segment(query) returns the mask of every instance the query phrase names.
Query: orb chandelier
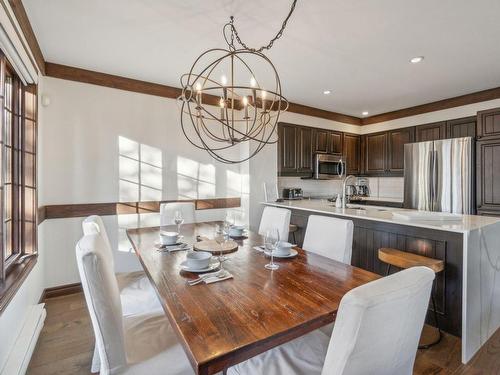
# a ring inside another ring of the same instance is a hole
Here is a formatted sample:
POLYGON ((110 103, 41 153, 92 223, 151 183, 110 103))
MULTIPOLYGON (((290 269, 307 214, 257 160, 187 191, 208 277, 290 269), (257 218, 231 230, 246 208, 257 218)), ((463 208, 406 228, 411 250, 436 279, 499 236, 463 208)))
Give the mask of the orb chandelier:
POLYGON ((280 78, 276 69, 268 57, 263 54, 263 50, 269 50, 275 41, 281 37, 288 21, 294 11, 297 0, 294 0, 280 30, 268 44, 257 49, 248 47, 241 39, 234 24, 234 16, 223 26, 223 35, 228 47, 210 49, 204 52, 196 59, 188 73, 181 76, 182 95, 179 97, 181 110, 181 126, 184 134, 191 144, 206 151, 215 159, 224 163, 241 163, 256 155, 265 145, 277 143, 276 127, 281 113, 287 110, 289 103, 282 94, 280 78), (248 142, 248 148, 239 146, 248 142))

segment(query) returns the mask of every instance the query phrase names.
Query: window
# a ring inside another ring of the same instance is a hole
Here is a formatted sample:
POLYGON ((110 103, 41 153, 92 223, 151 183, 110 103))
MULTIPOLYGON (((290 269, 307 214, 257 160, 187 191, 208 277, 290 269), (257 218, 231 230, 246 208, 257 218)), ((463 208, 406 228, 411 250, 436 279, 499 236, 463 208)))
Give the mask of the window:
POLYGON ((24 85, 10 65, 4 55, 0 53, 0 106, 1 110, 0 127, 0 237, 0 308, 5 304, 3 300, 7 291, 12 294, 12 285, 21 283, 30 268, 26 265, 37 253, 37 230, 36 147, 37 131, 36 127, 37 111, 37 89, 35 85, 24 85))

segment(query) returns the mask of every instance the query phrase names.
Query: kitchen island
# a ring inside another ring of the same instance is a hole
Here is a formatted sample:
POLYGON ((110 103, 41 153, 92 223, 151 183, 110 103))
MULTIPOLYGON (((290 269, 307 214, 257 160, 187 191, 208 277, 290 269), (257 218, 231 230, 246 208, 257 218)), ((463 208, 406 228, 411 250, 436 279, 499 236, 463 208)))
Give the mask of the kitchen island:
MULTIPOLYGON (((352 205, 344 209, 335 207, 334 203, 320 199, 277 202, 267 202, 262 204, 290 209, 292 213, 291 222, 300 228, 296 235, 298 244, 301 245, 310 214, 325 215, 348 219, 354 221, 354 231, 352 265, 384 275, 387 266, 377 259, 378 248, 388 247, 419 254, 445 261, 445 270, 437 275, 435 287, 438 313, 443 330, 462 338, 462 362, 467 363, 474 354, 500 326, 500 219, 486 216, 460 215, 435 221, 437 213, 429 213, 427 220, 403 219, 404 215, 411 215, 418 211, 395 208, 363 206, 359 207, 352 205)), ((429 313, 427 323, 434 324, 429 313)))

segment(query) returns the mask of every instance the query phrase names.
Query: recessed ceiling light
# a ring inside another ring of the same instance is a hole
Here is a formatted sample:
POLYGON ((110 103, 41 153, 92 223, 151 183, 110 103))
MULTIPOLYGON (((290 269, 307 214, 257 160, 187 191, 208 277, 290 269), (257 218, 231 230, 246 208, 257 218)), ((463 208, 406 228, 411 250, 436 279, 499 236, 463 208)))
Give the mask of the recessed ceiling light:
POLYGON ((410 59, 410 61, 411 63, 416 64, 422 62, 424 60, 424 56, 417 56, 410 59))
POLYGON ((323 93, 325 95, 327 95, 331 94, 331 90, 324 90, 323 93))
POLYGON ((363 111, 362 114, 364 116, 368 115, 370 113, 367 111, 363 111))

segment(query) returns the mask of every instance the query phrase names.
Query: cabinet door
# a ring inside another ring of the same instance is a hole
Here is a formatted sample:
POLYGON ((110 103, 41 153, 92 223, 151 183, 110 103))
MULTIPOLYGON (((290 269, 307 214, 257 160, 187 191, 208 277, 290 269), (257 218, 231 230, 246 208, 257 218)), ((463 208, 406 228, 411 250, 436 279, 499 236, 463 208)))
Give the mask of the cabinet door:
POLYGON ((476 148, 477 156, 476 160, 477 166, 477 206, 478 210, 486 212, 500 212, 500 137, 491 139, 487 139, 476 142, 476 148))
POLYGON ((329 132, 328 137, 328 148, 329 146, 328 152, 333 153, 342 153, 342 133, 340 132, 329 132))
POLYGON ((343 154, 346 159, 346 174, 361 174, 361 164, 360 149, 361 151, 360 142, 360 136, 352 134, 344 133, 343 146, 343 154))
POLYGON ((303 175, 312 175, 312 157, 313 153, 312 149, 313 139, 312 135, 314 129, 306 127, 298 127, 296 131, 297 139, 297 170, 298 174, 303 175))
POLYGON ((387 170, 393 174, 403 174, 404 170, 404 146, 405 144, 414 142, 415 138, 415 127, 410 127, 408 128, 399 129, 393 130, 388 132, 388 149, 387 166, 387 170))
POLYGON ((447 138, 472 137, 476 137, 476 116, 471 116, 473 117, 469 117, 452 120, 447 121, 447 138))
POLYGON ((438 140, 446 138, 446 123, 444 120, 443 122, 431 123, 432 124, 421 125, 416 127, 416 140, 417 142, 438 140))
POLYGON ((296 153, 297 147, 297 127, 293 125, 289 124, 279 124, 278 129, 279 144, 278 145, 278 174, 280 175, 289 176, 297 174, 297 157, 296 153))
POLYGON ((317 152, 329 152, 329 131, 320 129, 315 129, 314 132, 314 151, 317 152))
POLYGON ((365 167, 364 172, 367 174, 383 174, 386 170, 386 163, 387 141, 387 133, 383 133, 367 134, 364 138, 364 165, 365 167))
POLYGON ((500 108, 483 111, 478 112, 477 117, 477 133, 478 137, 496 136, 500 136, 500 108))

